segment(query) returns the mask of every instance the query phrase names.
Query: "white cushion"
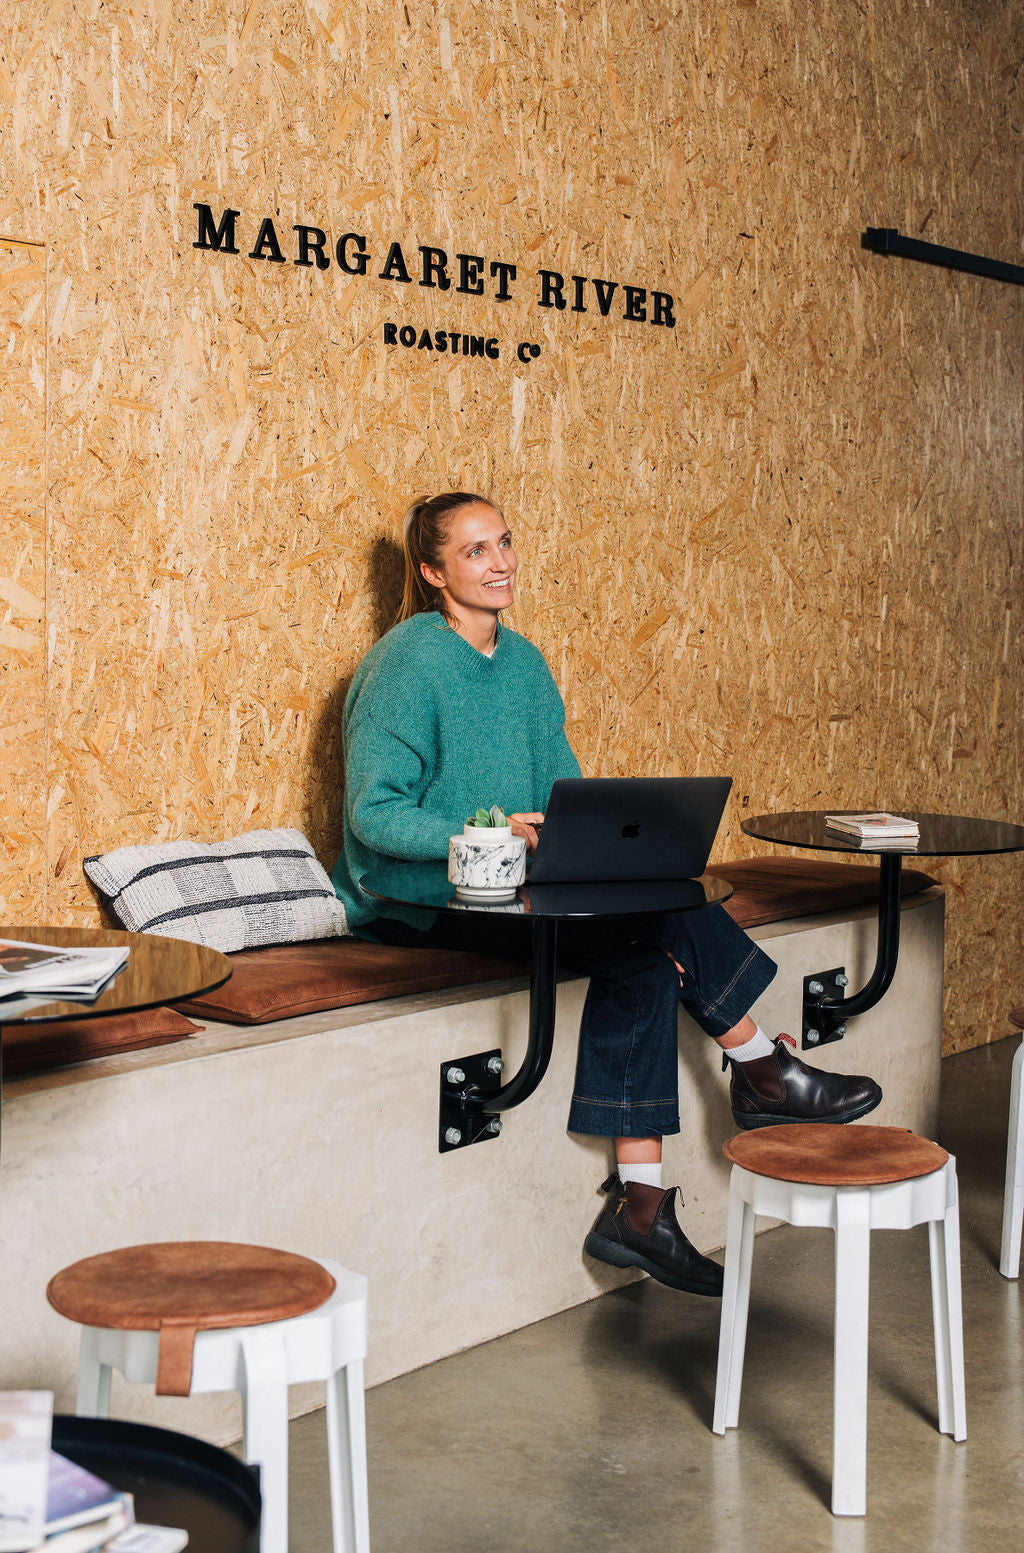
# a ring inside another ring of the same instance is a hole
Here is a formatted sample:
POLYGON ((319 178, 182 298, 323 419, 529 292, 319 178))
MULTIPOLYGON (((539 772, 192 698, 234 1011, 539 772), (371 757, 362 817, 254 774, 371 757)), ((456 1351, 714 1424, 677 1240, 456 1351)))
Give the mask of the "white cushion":
POLYGON ((118 920, 129 930, 186 939, 227 953, 267 945, 348 935, 345 910, 305 836, 296 829, 257 830, 209 846, 186 840, 157 845, 125 847, 84 860, 84 870, 118 920))

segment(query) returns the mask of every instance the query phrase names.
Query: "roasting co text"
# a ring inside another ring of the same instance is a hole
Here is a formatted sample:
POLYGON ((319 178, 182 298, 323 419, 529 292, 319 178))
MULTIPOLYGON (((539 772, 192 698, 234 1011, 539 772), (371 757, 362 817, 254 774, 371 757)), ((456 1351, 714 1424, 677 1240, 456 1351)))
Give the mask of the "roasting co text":
MULTIPOLYGON (((520 283, 517 264, 460 251, 452 256, 436 245, 419 245, 407 255, 400 241, 391 242, 383 256, 373 254, 363 233, 344 232, 330 250, 327 234, 317 226, 298 224, 291 227, 294 265, 326 272, 334 264, 342 274, 412 285, 430 290, 490 298, 499 303, 513 300, 513 289, 520 283)), ((674 297, 669 292, 541 268, 536 271, 535 305, 546 310, 620 318, 626 321, 674 330, 676 325, 674 297)), ((223 208, 218 221, 210 205, 196 202, 197 234, 193 248, 236 255, 243 253, 252 260, 280 264, 289 263, 273 218, 263 217, 250 249, 239 248, 238 209, 223 208)), ((383 325, 383 343, 413 349, 499 359, 500 347, 496 338, 388 322, 383 325)), ((540 347, 523 341, 513 349, 519 360, 525 363, 540 354, 540 347)))

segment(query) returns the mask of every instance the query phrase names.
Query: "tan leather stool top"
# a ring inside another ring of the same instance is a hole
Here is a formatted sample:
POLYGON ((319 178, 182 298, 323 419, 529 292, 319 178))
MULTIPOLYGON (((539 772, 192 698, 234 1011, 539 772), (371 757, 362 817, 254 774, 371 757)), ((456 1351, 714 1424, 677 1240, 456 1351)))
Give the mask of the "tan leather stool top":
POLYGON ((271 1248, 217 1241, 155 1243, 123 1248, 84 1259, 55 1274, 47 1288, 47 1299, 60 1314, 81 1325, 124 1330, 157 1330, 160 1334, 156 1394, 188 1396, 191 1388, 193 1346, 197 1329, 260 1325, 304 1314, 327 1302, 336 1288, 335 1279, 324 1267, 309 1258, 271 1248))
POLYGON ((726 1141, 722 1151, 730 1161, 755 1174, 798 1183, 860 1187, 896 1182, 930 1174, 945 1165, 950 1155, 938 1145, 902 1128, 856 1124, 805 1123, 773 1126, 744 1132, 726 1141))

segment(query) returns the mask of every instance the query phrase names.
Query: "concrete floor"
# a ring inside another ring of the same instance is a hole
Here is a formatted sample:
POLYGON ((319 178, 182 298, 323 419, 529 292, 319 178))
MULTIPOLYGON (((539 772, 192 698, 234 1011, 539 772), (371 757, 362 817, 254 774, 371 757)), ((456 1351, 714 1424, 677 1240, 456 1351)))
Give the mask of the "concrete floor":
MULTIPOLYGON (((1024 1286, 1004 1281, 997 1272, 1010 1063, 1017 1042, 1012 1039, 944 1062, 941 1141, 957 1155, 960 1176, 969 1439, 960 1446, 936 1432, 926 1229, 873 1236, 867 1520, 834 1520, 830 1513, 832 1234, 779 1228, 757 1240, 741 1424, 724 1439, 710 1434, 719 1316, 719 1303, 678 1294, 648 1280, 381 1386, 367 1394, 371 1531, 373 1553, 576 1553, 692 1547, 703 1553, 820 1553, 895 1553, 902 1549, 997 1553, 1020 1545, 1024 1513, 1024 1286)), ((328 1553, 331 1548, 322 1413, 293 1423, 291 1553, 328 1553)))

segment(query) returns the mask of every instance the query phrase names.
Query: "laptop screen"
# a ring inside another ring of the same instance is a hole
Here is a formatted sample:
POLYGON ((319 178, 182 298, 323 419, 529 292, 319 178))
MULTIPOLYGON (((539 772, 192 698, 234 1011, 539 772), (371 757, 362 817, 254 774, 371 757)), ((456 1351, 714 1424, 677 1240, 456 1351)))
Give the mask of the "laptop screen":
POLYGON ((695 878, 705 869, 733 780, 727 777, 693 778, 599 778, 559 780, 553 785, 537 849, 529 872, 530 883, 695 878))

